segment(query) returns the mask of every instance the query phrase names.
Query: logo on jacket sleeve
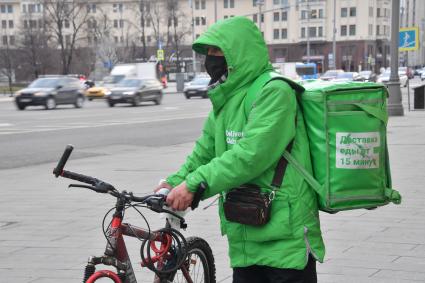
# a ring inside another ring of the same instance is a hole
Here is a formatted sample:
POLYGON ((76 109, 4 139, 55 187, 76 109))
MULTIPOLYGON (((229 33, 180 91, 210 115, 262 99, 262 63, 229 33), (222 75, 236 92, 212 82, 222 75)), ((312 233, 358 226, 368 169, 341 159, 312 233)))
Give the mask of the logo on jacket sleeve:
POLYGON ((242 132, 231 130, 226 130, 226 143, 228 144, 232 144, 232 145, 236 144, 238 140, 242 138, 244 135, 244 133, 242 132))

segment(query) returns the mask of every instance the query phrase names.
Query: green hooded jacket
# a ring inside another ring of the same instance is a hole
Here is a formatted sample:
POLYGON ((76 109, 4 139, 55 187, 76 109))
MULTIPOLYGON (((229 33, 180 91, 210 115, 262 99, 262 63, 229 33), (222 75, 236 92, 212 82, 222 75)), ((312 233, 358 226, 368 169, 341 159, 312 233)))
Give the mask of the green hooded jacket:
POLYGON ((258 185, 265 191, 272 191, 271 184, 277 163, 288 144, 295 138, 291 153, 307 170, 311 170, 311 166, 308 142, 301 113, 297 114, 297 104, 294 90, 286 83, 280 80, 275 80, 268 83, 257 96, 247 118, 244 109, 247 90, 257 77, 263 73, 272 70, 266 45, 259 30, 252 21, 244 17, 236 17, 214 24, 194 42, 193 48, 197 53, 206 54, 206 46, 216 46, 223 51, 228 67, 228 77, 224 82, 208 92, 213 108, 205 123, 201 137, 197 140, 193 151, 179 171, 167 178, 168 183, 173 187, 185 181, 190 191, 195 192, 199 184, 204 181, 209 185, 202 198, 207 198, 219 194, 219 211, 222 234, 228 237, 231 267, 242 267, 256 264, 282 268, 302 269, 306 266, 309 252, 322 263, 324 255, 324 245, 321 235, 317 200, 314 192, 292 166, 288 165, 282 184, 273 201, 271 219, 266 225, 259 227, 250 226, 227 221, 224 215, 222 206, 225 193, 232 188, 248 183, 258 185))

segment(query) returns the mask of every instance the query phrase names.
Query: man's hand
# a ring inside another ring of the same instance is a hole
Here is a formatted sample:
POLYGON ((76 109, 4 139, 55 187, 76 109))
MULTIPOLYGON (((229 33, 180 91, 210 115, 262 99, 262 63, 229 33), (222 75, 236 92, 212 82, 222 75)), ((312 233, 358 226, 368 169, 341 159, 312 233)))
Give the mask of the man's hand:
POLYGON ((184 182, 179 185, 173 188, 168 195, 166 201, 169 206, 174 209, 179 211, 183 211, 184 210, 190 206, 193 200, 194 196, 194 194, 188 190, 188 189, 185 182, 184 182))

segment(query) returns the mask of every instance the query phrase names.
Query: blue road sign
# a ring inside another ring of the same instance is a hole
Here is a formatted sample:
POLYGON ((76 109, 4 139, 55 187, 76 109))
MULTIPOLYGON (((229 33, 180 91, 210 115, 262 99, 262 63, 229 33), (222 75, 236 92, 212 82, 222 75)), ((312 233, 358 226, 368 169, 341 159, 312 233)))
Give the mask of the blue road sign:
POLYGON ((418 31, 418 27, 411 27, 409 28, 401 28, 399 32, 399 51, 414 51, 418 49, 419 45, 418 36, 419 32, 418 31))

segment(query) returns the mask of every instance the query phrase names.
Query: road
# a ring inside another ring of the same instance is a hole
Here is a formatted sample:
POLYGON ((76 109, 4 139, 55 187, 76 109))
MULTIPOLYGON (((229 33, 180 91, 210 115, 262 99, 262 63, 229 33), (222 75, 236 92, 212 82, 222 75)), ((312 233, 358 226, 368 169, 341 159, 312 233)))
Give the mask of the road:
POLYGON ((56 110, 46 111, 41 107, 31 107, 24 111, 17 111, 12 101, 0 103, 0 162, 0 169, 6 169, 45 163, 55 160, 58 154, 66 144, 73 143, 80 153, 75 153, 75 158, 92 156, 91 149, 95 148, 96 150, 113 145, 162 146, 191 142, 199 136, 203 121, 211 107, 209 100, 193 98, 187 101, 182 94, 165 94, 162 105, 158 106, 148 103, 135 107, 125 105, 109 108, 104 101, 87 101, 84 108, 76 109, 71 106, 59 106, 56 110))
MULTIPOLYGON (((209 100, 197 99, 186 100, 181 94, 167 94, 159 107, 147 104, 139 107, 121 106, 109 108, 101 101, 88 102, 82 110, 67 106, 51 111, 34 108, 17 112, 12 102, 0 102, 0 260, 1 282, 28 283, 81 282, 83 270, 89 255, 102 255, 106 244, 101 230, 101 221, 106 211, 115 204, 110 196, 97 194, 81 189, 67 189, 70 180, 53 178, 51 171, 66 144, 73 143, 75 148, 66 169, 94 176, 140 195, 152 192, 159 179, 176 170, 192 147, 195 139, 200 133, 203 121, 211 107, 209 100)), ((402 88, 405 116, 389 118, 388 136, 393 182, 404 198, 401 206, 390 205, 371 211, 361 210, 349 211, 332 215, 321 213, 321 225, 326 247, 325 263, 317 265, 319 282, 388 283, 425 282, 424 261, 425 241, 423 236, 425 232, 425 192, 422 185, 425 181, 423 170, 425 162, 425 111, 407 111, 406 89, 402 88)), ((201 209, 187 215, 188 229, 182 233, 187 236, 196 235, 205 238, 212 247, 217 267, 217 282, 230 283, 232 274, 228 260, 226 239, 220 235, 216 205, 208 209, 201 209)), ((152 273, 140 267, 140 241, 130 241, 126 242, 139 282, 152 282, 152 273)), ((131 209, 126 212, 126 221, 138 226, 147 227, 141 217, 131 209)), ((147 211, 146 216, 153 230, 158 228, 165 222, 147 211)), ((200 204, 201 208, 212 202, 208 200, 200 204)))

